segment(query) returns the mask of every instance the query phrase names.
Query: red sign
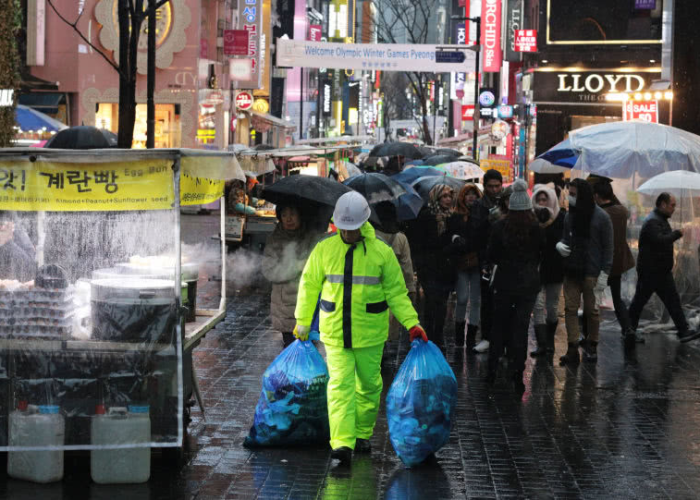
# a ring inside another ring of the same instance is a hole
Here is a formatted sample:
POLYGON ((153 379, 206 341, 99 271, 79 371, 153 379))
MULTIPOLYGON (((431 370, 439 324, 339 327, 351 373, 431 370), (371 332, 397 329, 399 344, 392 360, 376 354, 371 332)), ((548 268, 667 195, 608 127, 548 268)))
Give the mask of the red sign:
POLYGON ((515 30, 515 52, 537 52, 537 30, 515 30))
POLYGON ((235 102, 237 108, 243 110, 247 110, 252 108, 254 100, 252 94, 248 92, 240 92, 236 95, 235 102))
POLYGON ((462 105, 462 121, 473 121, 474 119, 474 105, 462 105))
POLYGON ((623 118, 625 121, 640 120, 652 123, 659 123, 658 114, 658 101, 654 100, 650 101, 626 101, 623 108, 623 118))
POLYGON ((309 41, 319 42, 322 41, 322 26, 320 25, 309 25, 309 29, 308 38, 309 41))
POLYGON ((500 72, 502 60, 501 37, 502 36, 501 29, 502 0, 483 0, 482 5, 481 42, 483 49, 483 72, 500 72))
POLYGON ((224 44, 223 48, 224 52, 224 55, 231 56, 244 56, 248 55, 249 47, 249 30, 224 30, 224 34, 223 38, 224 44))

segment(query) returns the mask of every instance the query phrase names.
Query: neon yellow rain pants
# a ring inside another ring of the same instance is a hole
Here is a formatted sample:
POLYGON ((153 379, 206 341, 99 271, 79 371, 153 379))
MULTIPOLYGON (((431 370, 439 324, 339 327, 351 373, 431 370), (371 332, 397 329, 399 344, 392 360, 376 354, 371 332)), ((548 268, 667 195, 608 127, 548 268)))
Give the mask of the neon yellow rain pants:
POLYGON ((357 438, 368 439, 372 436, 378 412, 383 384, 381 373, 381 362, 384 343, 375 346, 347 349, 341 346, 325 345, 329 375, 327 397, 330 431, 330 444, 332 449, 343 447, 354 449, 357 438))

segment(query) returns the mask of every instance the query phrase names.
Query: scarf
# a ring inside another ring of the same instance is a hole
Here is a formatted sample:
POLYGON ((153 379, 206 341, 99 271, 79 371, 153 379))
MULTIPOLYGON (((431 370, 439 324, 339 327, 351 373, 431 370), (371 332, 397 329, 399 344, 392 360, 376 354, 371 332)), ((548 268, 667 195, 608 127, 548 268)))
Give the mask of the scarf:
POLYGON ((436 184, 431 190, 429 195, 430 199, 428 206, 430 213, 435 217, 437 224, 437 235, 440 236, 445 232, 447 219, 452 215, 453 211, 452 207, 446 209, 441 206, 440 201, 441 196, 447 193, 454 193, 453 189, 447 185, 443 184, 436 184))

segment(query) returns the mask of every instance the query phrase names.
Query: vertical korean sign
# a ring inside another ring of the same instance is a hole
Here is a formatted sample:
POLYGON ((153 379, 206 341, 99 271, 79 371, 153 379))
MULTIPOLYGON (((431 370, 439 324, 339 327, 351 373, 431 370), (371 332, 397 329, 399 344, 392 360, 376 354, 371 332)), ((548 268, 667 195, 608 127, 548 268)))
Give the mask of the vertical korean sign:
POLYGON ((256 89, 260 87, 261 71, 260 72, 261 33, 263 10, 262 0, 242 0, 239 21, 239 28, 248 31, 248 45, 247 56, 243 59, 235 59, 230 61, 230 66, 231 70, 230 75, 232 79, 238 82, 238 88, 247 89, 256 89))
POLYGON ((516 31, 521 29, 523 24, 523 11, 522 0, 509 0, 507 6, 506 30, 505 39, 505 60, 511 62, 518 62, 521 60, 521 56, 516 50, 515 41, 516 31))
MULTIPOLYGON (((461 100, 464 96, 464 89, 466 81, 466 73, 462 72, 456 72, 451 74, 452 82, 450 86, 450 91, 451 93, 450 98, 454 100, 461 100)), ((465 22, 456 23, 455 42, 460 45, 467 43, 467 28, 465 22)))
POLYGON ((501 67, 502 58, 501 39, 501 26, 502 0, 484 0, 482 4, 481 29, 481 42, 483 50, 483 72, 499 72, 501 67))

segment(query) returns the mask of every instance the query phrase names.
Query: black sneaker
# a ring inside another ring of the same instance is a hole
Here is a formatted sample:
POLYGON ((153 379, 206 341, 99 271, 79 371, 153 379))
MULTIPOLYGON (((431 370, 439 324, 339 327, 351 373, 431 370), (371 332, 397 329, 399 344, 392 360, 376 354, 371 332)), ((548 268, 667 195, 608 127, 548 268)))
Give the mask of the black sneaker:
POLYGON ((684 343, 700 338, 700 330, 695 331, 688 329, 689 330, 679 331, 678 333, 678 337, 681 343, 684 343))
POLYGON ((352 456, 352 450, 348 447, 340 447, 342 448, 333 449, 331 453, 331 459, 335 459, 339 461, 341 465, 348 464, 350 463, 352 456))
POLYGON ((369 440, 365 439, 358 438, 356 439, 355 452, 358 453, 370 453, 371 451, 371 444, 369 440))

